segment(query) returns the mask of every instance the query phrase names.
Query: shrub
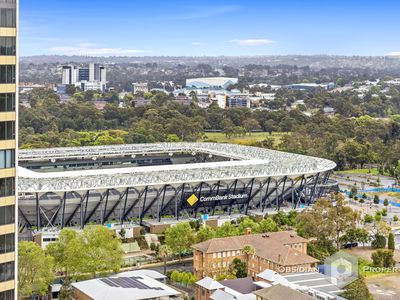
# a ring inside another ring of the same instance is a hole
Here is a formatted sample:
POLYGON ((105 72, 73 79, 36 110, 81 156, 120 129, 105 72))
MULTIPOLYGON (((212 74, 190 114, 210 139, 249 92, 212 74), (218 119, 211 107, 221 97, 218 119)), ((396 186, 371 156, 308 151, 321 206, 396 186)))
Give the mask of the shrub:
POLYGON ((372 223, 373 221, 373 216, 372 216, 368 214, 367 213, 364 217, 364 223, 372 223))
POLYGON ((378 234, 376 235, 375 235, 373 240, 371 244, 373 248, 380 249, 385 248, 386 246, 386 238, 383 236, 378 234))
POLYGON ((396 262, 395 261, 393 255, 394 257, 394 252, 391 250, 377 250, 376 252, 372 253, 371 257, 373 261, 373 266, 376 267, 382 267, 389 268, 394 266, 396 262))

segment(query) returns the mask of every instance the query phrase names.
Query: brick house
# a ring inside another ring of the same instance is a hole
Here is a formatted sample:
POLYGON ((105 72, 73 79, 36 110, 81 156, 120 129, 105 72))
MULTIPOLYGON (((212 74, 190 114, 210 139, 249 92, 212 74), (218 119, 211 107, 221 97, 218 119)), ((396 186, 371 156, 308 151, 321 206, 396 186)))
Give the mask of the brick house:
POLYGON ((213 278, 220 274, 226 273, 232 261, 236 258, 249 262, 248 268, 249 274, 247 275, 254 277, 259 273, 266 269, 270 269, 280 273, 305 272, 316 269, 318 260, 306 254, 308 240, 298 236, 294 232, 290 231, 275 232, 266 234, 252 234, 249 229, 245 235, 223 238, 215 238, 192 246, 194 259, 193 261, 194 273, 197 278, 203 278, 207 276, 213 278), (248 257, 242 252, 245 245, 252 245, 255 250, 255 254, 248 257))

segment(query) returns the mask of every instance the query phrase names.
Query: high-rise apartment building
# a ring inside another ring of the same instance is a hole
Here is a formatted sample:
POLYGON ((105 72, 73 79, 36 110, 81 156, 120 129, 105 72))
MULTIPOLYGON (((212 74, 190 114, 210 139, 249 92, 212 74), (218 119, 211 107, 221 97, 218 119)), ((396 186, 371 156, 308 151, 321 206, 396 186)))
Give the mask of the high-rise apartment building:
POLYGON ((67 65, 62 67, 62 84, 68 85, 75 84, 77 80, 78 71, 76 67, 71 65, 67 65))
POLYGON ((106 68, 98 64, 92 63, 87 67, 78 67, 71 65, 66 65, 62 67, 62 85, 74 85, 78 87, 84 91, 93 90, 98 90, 105 91, 107 82, 106 77, 106 68))
POLYGON ((18 101, 17 90, 18 79, 17 52, 17 32, 18 0, 0 0, 0 299, 5 300, 12 300, 16 295, 16 247, 17 243, 16 234, 16 223, 17 218, 16 213, 17 209, 16 188, 16 175, 17 141, 16 137, 18 101))

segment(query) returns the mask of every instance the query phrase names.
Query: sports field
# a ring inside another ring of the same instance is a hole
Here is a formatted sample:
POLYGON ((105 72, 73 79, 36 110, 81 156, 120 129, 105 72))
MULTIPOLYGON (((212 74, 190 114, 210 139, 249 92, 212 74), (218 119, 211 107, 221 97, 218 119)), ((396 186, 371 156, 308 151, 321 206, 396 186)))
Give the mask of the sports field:
POLYGON ((255 132, 241 136, 237 136, 227 137, 224 133, 220 132, 205 132, 203 136, 199 141, 209 141, 221 143, 229 143, 247 145, 251 145, 264 140, 269 139, 273 139, 275 145, 281 141, 282 137, 288 134, 288 133, 273 132, 271 135, 267 132, 255 132))

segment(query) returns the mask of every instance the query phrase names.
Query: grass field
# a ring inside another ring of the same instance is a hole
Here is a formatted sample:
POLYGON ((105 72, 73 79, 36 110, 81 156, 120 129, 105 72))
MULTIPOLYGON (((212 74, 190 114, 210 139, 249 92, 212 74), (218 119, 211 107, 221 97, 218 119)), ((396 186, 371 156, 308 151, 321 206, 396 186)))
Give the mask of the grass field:
POLYGON ((371 168, 373 169, 355 169, 340 171, 336 171, 336 173, 341 174, 349 174, 366 175, 379 175, 379 173, 377 169, 375 168, 371 168))
POLYGON ((274 139, 274 145, 278 144, 281 140, 283 136, 287 135, 287 133, 281 133, 275 132, 270 135, 269 133, 265 132, 255 132, 250 135, 248 134, 244 136, 227 138, 225 134, 221 132, 205 132, 203 138, 198 141, 211 141, 221 143, 229 143, 247 145, 251 145, 257 142, 270 138, 274 139))

